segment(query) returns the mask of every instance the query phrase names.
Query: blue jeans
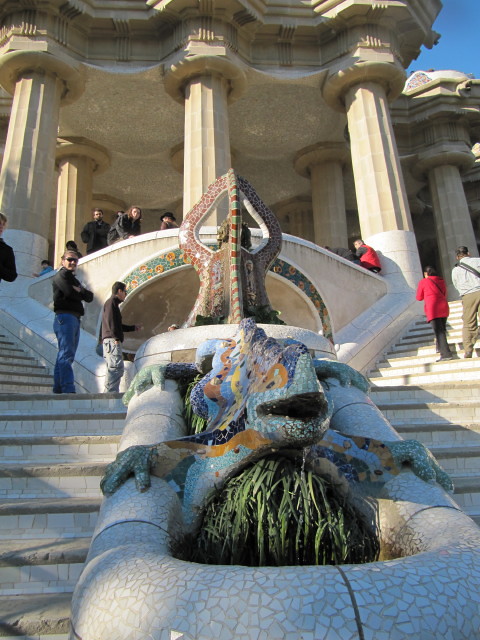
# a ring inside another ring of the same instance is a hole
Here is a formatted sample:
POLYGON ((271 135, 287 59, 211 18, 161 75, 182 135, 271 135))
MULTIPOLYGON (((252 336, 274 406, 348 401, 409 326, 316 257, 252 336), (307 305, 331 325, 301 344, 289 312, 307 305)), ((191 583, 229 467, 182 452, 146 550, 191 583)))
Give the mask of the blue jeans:
POLYGON ((80 334, 80 319, 70 313, 56 313, 53 327, 58 343, 58 353, 54 369, 54 380, 53 393, 75 393, 74 378, 73 370, 72 366, 78 345, 80 334))

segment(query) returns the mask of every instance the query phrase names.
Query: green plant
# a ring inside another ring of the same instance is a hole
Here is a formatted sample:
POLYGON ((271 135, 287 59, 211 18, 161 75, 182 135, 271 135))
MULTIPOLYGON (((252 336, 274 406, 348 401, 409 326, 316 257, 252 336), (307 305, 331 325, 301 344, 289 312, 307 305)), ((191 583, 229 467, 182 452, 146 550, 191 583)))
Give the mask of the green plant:
POLYGON ((186 435, 191 435, 205 431, 207 424, 207 420, 194 413, 190 400, 191 392, 195 385, 202 380, 203 376, 199 373, 188 385, 180 386, 179 384, 179 390, 184 402, 184 418, 187 429, 186 435))
POLYGON ((210 564, 237 564, 251 566, 322 565, 370 562, 378 559, 379 543, 375 528, 349 501, 336 493, 327 480, 303 468, 303 457, 300 452, 292 457, 275 454, 254 463, 226 482, 222 489, 211 494, 205 505, 202 523, 198 532, 176 543, 173 550, 177 557, 187 560, 210 564))

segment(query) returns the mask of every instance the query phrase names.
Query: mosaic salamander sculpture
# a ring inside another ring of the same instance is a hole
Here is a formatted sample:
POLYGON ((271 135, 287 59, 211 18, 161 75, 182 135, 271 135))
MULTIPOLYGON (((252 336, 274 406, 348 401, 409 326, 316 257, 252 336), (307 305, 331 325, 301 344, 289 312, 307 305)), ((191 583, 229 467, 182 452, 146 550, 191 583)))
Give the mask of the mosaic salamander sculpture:
POLYGON ((332 380, 344 387, 354 387, 363 395, 368 389, 368 382, 362 375, 347 365, 335 361, 312 359, 304 344, 286 339, 282 344, 270 337, 249 318, 241 321, 235 338, 221 341, 210 340, 198 349, 196 364, 169 364, 146 367, 137 374, 124 398, 127 404, 132 397, 154 386, 162 388, 166 379, 192 378, 211 364, 211 369, 191 392, 191 403, 195 412, 207 420, 207 429, 202 433, 159 443, 152 446, 133 446, 119 453, 116 460, 108 467, 101 484, 104 494, 112 494, 133 473, 139 491, 145 491, 150 485, 150 474, 161 477, 174 487, 181 501, 186 522, 191 524, 208 491, 236 473, 245 465, 276 449, 285 448, 307 448, 307 456, 313 465, 325 459, 343 476, 351 482, 367 481, 380 486, 387 478, 398 474, 406 463, 422 480, 436 481, 447 490, 452 490, 451 481, 424 446, 415 441, 382 442, 362 436, 349 436, 329 428, 334 403, 329 396, 332 380))

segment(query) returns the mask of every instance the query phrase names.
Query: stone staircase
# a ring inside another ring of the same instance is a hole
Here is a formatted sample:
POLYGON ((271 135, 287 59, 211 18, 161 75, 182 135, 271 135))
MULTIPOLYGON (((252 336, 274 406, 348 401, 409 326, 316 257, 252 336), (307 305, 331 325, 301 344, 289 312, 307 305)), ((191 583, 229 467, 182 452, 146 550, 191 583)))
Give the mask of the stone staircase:
POLYGON ((451 314, 447 324, 450 349, 459 356, 452 361, 435 362, 440 357, 435 351, 433 331, 424 320, 417 319, 370 373, 369 377, 373 387, 372 398, 402 437, 417 439, 429 448, 442 466, 451 476, 455 485, 455 501, 480 525, 480 341, 477 341, 473 359, 463 359, 461 328, 461 302, 450 303, 451 314))
POLYGON ((52 378, 47 367, 41 363, 12 335, 0 328, 0 638, 63 640, 67 638, 71 596, 85 559, 101 501, 99 481, 106 465, 115 457, 126 412, 119 394, 52 394, 52 378))
MULTIPOLYGON (((99 481, 105 466, 115 456, 126 413, 119 394, 52 395, 50 369, 37 361, 17 339, 0 327, 0 640, 67 640, 71 594, 85 559, 101 500, 99 481)), ((372 397, 402 436, 423 441, 455 480, 456 500, 480 524, 480 357, 437 363, 431 329, 427 323, 417 319, 370 374, 373 387, 372 397)), ((459 303, 452 303, 449 342, 461 357, 461 311, 459 303)))

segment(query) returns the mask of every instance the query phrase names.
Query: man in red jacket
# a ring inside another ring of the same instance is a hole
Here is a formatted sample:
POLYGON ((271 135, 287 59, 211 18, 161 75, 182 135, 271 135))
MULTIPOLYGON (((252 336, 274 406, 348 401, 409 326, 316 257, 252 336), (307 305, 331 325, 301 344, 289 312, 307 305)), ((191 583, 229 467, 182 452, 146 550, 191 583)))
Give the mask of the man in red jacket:
POLYGON ((379 273, 381 270, 381 266, 379 258, 375 250, 371 247, 365 244, 362 239, 358 239, 354 241, 354 246, 356 250, 356 255, 360 260, 361 266, 375 273, 379 273))

